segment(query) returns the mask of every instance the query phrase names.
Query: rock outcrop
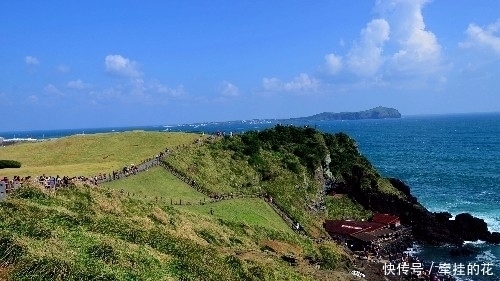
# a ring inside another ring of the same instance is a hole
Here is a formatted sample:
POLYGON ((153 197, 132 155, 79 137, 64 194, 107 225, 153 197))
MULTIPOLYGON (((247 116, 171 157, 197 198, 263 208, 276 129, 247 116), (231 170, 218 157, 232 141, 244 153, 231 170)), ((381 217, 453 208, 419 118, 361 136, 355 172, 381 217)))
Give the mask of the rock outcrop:
POLYGON ((453 220, 451 214, 446 212, 434 213, 429 211, 419 203, 415 197, 411 195, 409 186, 400 180, 396 179, 390 179, 391 184, 405 195, 406 199, 394 195, 390 195, 378 192, 374 188, 369 192, 362 192, 351 184, 349 195, 364 206, 373 211, 394 214, 399 216, 403 224, 411 225, 414 238, 420 242, 433 245, 451 244, 458 245, 462 245, 464 241, 473 241, 480 240, 492 243, 500 243, 500 233, 488 231, 487 224, 481 219, 466 213, 458 214, 453 220))

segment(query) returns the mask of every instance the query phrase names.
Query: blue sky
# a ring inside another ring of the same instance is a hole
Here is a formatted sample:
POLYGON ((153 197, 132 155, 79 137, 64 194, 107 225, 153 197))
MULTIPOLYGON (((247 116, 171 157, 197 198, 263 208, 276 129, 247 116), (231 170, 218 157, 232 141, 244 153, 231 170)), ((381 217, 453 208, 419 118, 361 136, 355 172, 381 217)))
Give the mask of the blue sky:
POLYGON ((0 131, 144 125, 155 125, 262 118, 282 118, 312 115, 320 112, 358 111, 382 105, 397 108, 404 115, 500 111, 500 1, 433 0, 317 1, 152 1, 30 1, 18 0, 0 2, 0 104, 2 108, 0 131))

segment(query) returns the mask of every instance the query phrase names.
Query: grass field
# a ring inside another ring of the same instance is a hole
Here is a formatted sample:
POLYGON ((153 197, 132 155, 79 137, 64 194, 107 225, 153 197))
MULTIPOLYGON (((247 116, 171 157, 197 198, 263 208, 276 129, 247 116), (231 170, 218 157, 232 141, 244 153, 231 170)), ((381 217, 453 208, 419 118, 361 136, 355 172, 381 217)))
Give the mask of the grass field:
POLYGON ((108 187, 117 190, 121 191, 121 189, 128 194, 134 194, 139 198, 144 198, 145 195, 147 200, 148 201, 163 197, 166 202, 170 202, 170 198, 175 202, 182 200, 183 203, 189 202, 193 203, 202 200, 208 200, 208 198, 201 193, 198 192, 185 183, 181 181, 164 169, 160 167, 155 167, 151 169, 134 176, 130 176, 124 179, 103 184, 104 187, 108 187))
POLYGON ((126 165, 134 164, 153 156, 166 148, 173 149, 179 146, 192 144, 200 136, 196 134, 135 131, 131 132, 83 135, 78 135, 36 143, 23 143, 5 147, 0 147, 0 159, 9 159, 21 162, 22 167, 18 169, 0 169, 0 176, 11 177, 15 175, 24 176, 54 175, 69 176, 91 176, 102 172, 109 173, 113 170, 119 169, 126 165))
POLYGON ((228 222, 187 209, 188 206, 174 207, 117 196, 104 188, 75 187, 61 190, 54 194, 35 187, 23 187, 0 204, 0 269, 8 280, 167 280, 313 280, 306 272, 301 272, 281 261, 280 255, 262 251, 259 241, 272 241, 277 244, 299 249, 301 254, 312 253, 323 259, 321 252, 312 244, 295 236, 259 226, 228 222))
POLYGON ((234 222, 245 223, 249 225, 265 227, 292 234, 294 233, 289 226, 284 222, 274 210, 261 199, 253 198, 242 198, 238 199, 225 200, 214 203, 202 205, 182 206, 182 208, 202 214, 210 215, 210 209, 212 209, 214 217, 234 222))
POLYGON ((270 206, 260 199, 255 198, 245 198, 226 200, 213 203, 208 203, 210 199, 195 190, 177 178, 167 171, 160 167, 156 167, 144 172, 124 179, 103 184, 103 186, 119 191, 122 189, 129 197, 133 194, 137 198, 147 201, 152 201, 162 197, 167 206, 173 199, 174 207, 178 207, 202 215, 209 215, 212 208, 214 214, 213 217, 235 222, 270 228, 292 234, 293 233, 283 220, 278 216, 270 206), (200 206, 199 202, 206 200, 206 204, 200 206), (183 205, 178 205, 180 199, 183 205), (186 205, 189 201, 190 205, 186 205))

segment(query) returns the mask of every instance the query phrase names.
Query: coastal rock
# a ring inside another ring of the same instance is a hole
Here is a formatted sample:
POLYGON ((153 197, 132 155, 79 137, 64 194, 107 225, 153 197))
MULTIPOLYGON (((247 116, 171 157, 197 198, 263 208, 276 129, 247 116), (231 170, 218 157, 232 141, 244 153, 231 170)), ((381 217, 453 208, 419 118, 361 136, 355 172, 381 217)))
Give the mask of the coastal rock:
POLYGON ((500 244, 500 232, 492 232, 489 237, 485 240, 486 242, 496 244, 500 244))
POLYGON ((412 226, 412 233, 415 239, 420 242, 431 245, 437 245, 450 244, 460 246, 465 241, 472 241, 481 240, 496 243, 500 243, 500 233, 493 234, 488 231, 487 224, 481 219, 475 217, 467 213, 457 215, 452 221, 452 215, 446 212, 432 213, 419 203, 417 199, 411 194, 409 186, 399 179, 390 179, 391 184, 405 195, 405 199, 392 194, 383 193, 374 188, 368 190, 361 188, 361 182, 358 177, 351 177, 348 182, 348 195, 355 200, 367 208, 375 212, 388 213, 399 216, 403 224, 412 226))
POLYGON ((405 183, 399 179, 395 178, 389 178, 390 183, 398 190, 400 191, 407 196, 409 201, 412 203, 418 203, 417 200, 417 198, 412 195, 410 189, 410 187, 405 183))
POLYGON ((481 219, 474 217, 468 213, 461 213, 456 216, 454 220, 451 220, 453 229, 462 239, 470 241, 481 240, 486 241, 491 234, 488 230, 487 224, 481 219))

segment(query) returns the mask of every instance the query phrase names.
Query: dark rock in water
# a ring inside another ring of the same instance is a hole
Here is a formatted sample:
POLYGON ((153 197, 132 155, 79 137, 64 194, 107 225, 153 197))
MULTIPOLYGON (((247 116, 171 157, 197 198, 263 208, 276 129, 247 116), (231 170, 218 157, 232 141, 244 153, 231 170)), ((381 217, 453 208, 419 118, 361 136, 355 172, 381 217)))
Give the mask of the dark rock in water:
POLYGON ((500 232, 492 232, 490 235, 485 241, 489 243, 500 244, 500 232))
MULTIPOLYGON (((436 245, 450 244, 460 246, 466 241, 473 241, 480 240, 492 243, 500 243, 500 234, 493 234, 488 231, 487 224, 481 219, 475 217, 467 213, 457 215, 454 220, 451 220, 452 215, 447 212, 432 213, 422 206, 410 192, 410 188, 405 183, 398 179, 390 179, 391 184, 405 195, 405 199, 396 195, 384 193, 377 190, 376 186, 369 189, 365 188, 361 188, 360 176, 351 176, 345 175, 348 195, 366 208, 376 212, 387 213, 399 216, 401 223, 412 227, 412 232, 413 236, 416 240, 425 244, 436 245)), ((353 171, 352 175, 357 175, 353 171)))
POLYGON ((450 250, 450 255, 453 256, 470 256, 476 253, 474 250, 468 247, 458 247, 450 250))
POLYGON ((461 213, 456 216, 453 222, 453 229, 462 239, 471 241, 480 240, 484 241, 492 234, 488 230, 487 224, 481 219, 474 217, 470 214, 466 213, 461 213))
POLYGON ((448 212, 435 212, 434 215, 435 215, 437 220, 444 222, 448 222, 453 216, 448 212))

